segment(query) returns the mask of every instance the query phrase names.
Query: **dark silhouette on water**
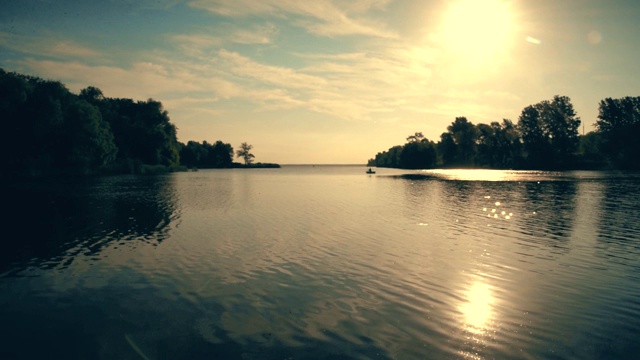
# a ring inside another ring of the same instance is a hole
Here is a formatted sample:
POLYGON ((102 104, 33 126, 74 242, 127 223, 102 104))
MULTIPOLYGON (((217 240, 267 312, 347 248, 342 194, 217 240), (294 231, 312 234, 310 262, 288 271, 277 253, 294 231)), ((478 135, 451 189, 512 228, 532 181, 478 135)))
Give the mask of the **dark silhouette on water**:
MULTIPOLYGON (((231 145, 218 141, 212 144, 189 141, 186 145, 177 141, 177 128, 171 121, 161 102, 151 99, 140 101, 129 99, 105 97, 100 89, 90 86, 80 91, 78 95, 72 93, 60 82, 14 73, 6 72, 0 68, 0 109, 8 136, 1 144, 2 153, 11 155, 2 157, 0 179, 4 179, 132 173, 137 174, 158 173, 189 168, 230 168, 244 166, 233 162, 234 151, 231 145)), ((279 167, 274 164, 257 164, 252 167, 279 167)), ((246 165, 251 163, 252 154, 247 152, 246 165)))
POLYGON ((516 125, 509 119, 489 124, 473 124, 464 117, 457 117, 440 137, 440 141, 436 143, 428 140, 419 131, 407 138, 407 143, 395 146, 377 154, 366 164, 370 166, 410 169, 458 168, 537 169, 546 170, 611 169, 640 170, 640 157, 637 156, 640 142, 636 141, 640 132, 640 97, 626 97, 618 99, 606 98, 599 103, 599 113, 595 131, 580 135, 579 130, 581 122, 574 109, 569 97, 556 95, 552 99, 539 102, 523 109, 516 125))
POLYGON ((243 158, 245 166, 246 165, 248 165, 252 163, 255 156, 250 151, 252 150, 253 146, 245 142, 243 142, 240 149, 239 149, 236 154, 238 158, 239 157, 243 158))

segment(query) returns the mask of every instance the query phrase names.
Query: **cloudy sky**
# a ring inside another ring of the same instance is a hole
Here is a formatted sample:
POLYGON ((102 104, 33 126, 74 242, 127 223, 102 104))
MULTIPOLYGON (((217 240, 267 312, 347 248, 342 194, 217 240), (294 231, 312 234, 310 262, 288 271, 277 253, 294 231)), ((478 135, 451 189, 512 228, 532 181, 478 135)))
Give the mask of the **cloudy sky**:
POLYGON ((599 101, 605 97, 640 96, 640 3, 633 0, 163 0, 1 0, 0 5, 0 68, 64 82, 73 93, 87 86, 98 86, 107 97, 160 100, 168 111, 181 142, 222 140, 238 148, 241 142, 253 143, 257 161, 285 163, 364 163, 376 153, 405 142, 407 136, 419 131, 435 142, 457 116, 466 116, 472 123, 488 123, 508 118, 516 122, 522 108, 557 95, 569 95, 587 131, 593 130, 599 101))

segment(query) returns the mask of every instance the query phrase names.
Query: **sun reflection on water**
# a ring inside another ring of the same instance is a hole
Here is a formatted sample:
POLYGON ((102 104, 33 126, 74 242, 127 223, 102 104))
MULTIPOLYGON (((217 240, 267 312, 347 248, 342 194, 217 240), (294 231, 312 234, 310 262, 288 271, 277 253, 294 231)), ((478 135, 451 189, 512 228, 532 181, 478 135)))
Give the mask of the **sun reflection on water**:
POLYGON ((466 329, 474 333, 479 334, 483 333, 492 320, 493 314, 493 308, 495 300, 492 294, 490 286, 481 282, 474 282, 466 292, 466 302, 461 305, 460 309, 464 317, 466 329))
POLYGON ((419 172, 421 174, 447 180, 476 181, 498 181, 502 182, 509 181, 534 181, 558 179, 561 174, 542 171, 512 170, 482 169, 426 169, 419 172))

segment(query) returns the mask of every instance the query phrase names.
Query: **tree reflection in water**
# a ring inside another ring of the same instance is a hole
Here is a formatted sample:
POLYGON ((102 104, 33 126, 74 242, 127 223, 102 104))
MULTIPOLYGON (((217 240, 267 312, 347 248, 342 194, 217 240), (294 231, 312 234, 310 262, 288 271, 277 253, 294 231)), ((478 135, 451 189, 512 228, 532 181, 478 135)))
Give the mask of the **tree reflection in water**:
POLYGON ((3 243, 3 251, 0 255, 0 273, 9 268, 18 269, 34 265, 41 268, 52 268, 71 262, 77 255, 96 256, 104 249, 115 244, 136 246, 140 241, 155 246, 168 237, 171 223, 175 223, 179 217, 176 204, 173 176, 124 176, 78 179, 59 179, 3 184, 3 198, 10 211, 2 219, 12 226, 15 237, 3 243), (16 226, 19 224, 28 224, 28 226, 16 226))

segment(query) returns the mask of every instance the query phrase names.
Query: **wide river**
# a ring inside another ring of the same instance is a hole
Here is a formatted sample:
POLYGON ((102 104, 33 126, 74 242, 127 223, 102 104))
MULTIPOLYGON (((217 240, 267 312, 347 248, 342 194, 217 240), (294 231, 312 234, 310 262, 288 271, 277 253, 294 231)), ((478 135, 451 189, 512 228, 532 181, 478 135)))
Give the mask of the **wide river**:
POLYGON ((279 169, 204 170, 155 176, 116 176, 69 182, 26 183, 3 186, 4 211, 0 260, 0 359, 534 359, 603 359, 640 358, 640 175, 598 172, 537 172, 465 170, 404 171, 378 168, 376 175, 367 175, 363 166, 284 166, 279 169))

